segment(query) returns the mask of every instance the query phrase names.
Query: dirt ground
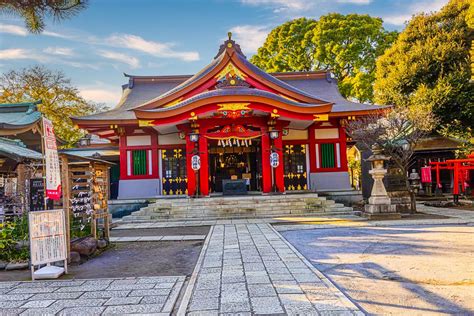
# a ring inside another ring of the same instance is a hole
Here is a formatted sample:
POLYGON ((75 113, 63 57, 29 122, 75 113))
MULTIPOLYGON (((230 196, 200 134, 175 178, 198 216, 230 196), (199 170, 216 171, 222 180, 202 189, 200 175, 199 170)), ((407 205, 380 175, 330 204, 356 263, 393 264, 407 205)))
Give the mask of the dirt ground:
POLYGON ((207 235, 210 227, 208 226, 192 226, 188 227, 175 227, 157 228, 135 229, 111 229, 111 237, 125 237, 148 236, 166 236, 189 235, 207 235))
MULTIPOLYGON (((202 241, 164 241, 162 242, 146 242, 118 243, 114 244, 104 252, 80 265, 71 265, 69 268, 69 274, 61 277, 61 279, 87 279, 121 277, 164 276, 189 275, 191 274, 199 256, 203 243, 202 241)), ((0 281, 19 281, 30 280, 30 270, 14 270, 12 271, 0 271, 0 281)))
POLYGON ((284 237, 298 249, 304 256, 330 279, 358 305, 367 313, 373 315, 399 314, 404 315, 437 315, 441 314, 474 315, 474 252, 472 246, 474 239, 474 227, 466 225, 415 225, 411 226, 401 226, 345 228, 341 227, 323 229, 297 230, 283 232, 284 237))

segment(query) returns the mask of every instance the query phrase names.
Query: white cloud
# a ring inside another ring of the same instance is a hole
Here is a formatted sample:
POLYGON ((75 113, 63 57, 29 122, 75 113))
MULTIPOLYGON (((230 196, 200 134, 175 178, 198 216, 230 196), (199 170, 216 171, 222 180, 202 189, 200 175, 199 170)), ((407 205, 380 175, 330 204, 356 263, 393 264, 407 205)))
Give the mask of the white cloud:
POLYGON ((140 67, 140 63, 138 59, 134 57, 124 54, 116 52, 104 50, 101 50, 97 53, 101 56, 105 58, 121 62, 122 63, 128 64, 131 68, 136 68, 140 67))
POLYGON ((304 0, 241 0, 242 3, 247 5, 258 6, 266 5, 274 7, 276 11, 281 11, 287 9, 297 11, 301 11, 307 9, 312 6, 312 1, 304 0))
POLYGON ((118 104, 121 96, 120 88, 116 88, 116 89, 108 87, 99 88, 95 87, 79 87, 80 95, 85 99, 100 103, 104 103, 110 107, 113 107, 118 104))
POLYGON ((354 4, 359 5, 367 5, 371 3, 373 1, 371 0, 337 0, 338 3, 354 4))
POLYGON ((118 47, 123 47, 143 52, 152 55, 156 57, 169 58, 175 58, 180 59, 184 61, 195 61, 199 60, 199 53, 191 51, 189 52, 183 52, 173 50, 174 43, 163 43, 151 41, 148 41, 138 36, 130 34, 116 34, 107 38, 106 42, 110 45, 118 47))
POLYGON ((236 42, 240 45, 244 53, 256 53, 259 47, 261 47, 265 40, 270 30, 269 26, 255 25, 239 25, 241 26, 236 26, 230 29, 236 42))
POLYGON ((395 14, 382 16, 382 18, 386 23, 394 25, 403 25, 412 18, 413 15, 423 12, 431 12, 440 10, 443 6, 447 4, 449 0, 426 0, 414 2, 407 6, 407 10, 404 12, 399 14, 395 14))
POLYGON ((64 47, 48 47, 44 49, 43 52, 54 55, 65 56, 74 56, 74 50, 70 48, 64 47))
POLYGON ((29 59, 34 60, 41 62, 47 61, 46 57, 36 53, 34 51, 18 48, 13 48, 11 49, 0 50, 0 59, 7 60, 29 59))
POLYGON ((6 33, 21 36, 27 36, 28 34, 28 30, 27 32, 26 28, 17 25, 5 24, 0 24, 0 33, 6 33))

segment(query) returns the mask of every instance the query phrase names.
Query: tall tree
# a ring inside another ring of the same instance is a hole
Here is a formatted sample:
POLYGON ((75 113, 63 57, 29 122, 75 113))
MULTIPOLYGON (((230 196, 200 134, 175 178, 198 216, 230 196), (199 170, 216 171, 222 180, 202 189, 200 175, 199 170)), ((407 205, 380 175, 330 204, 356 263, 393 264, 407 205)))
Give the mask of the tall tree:
POLYGON ((258 49, 258 53, 251 58, 251 62, 257 66, 270 72, 303 71, 311 71, 319 68, 319 64, 314 61, 314 45, 312 41, 312 33, 317 23, 314 19, 299 18, 285 23, 275 28, 269 33, 263 46, 258 49))
POLYGON ((75 15, 87 6, 87 0, 0 0, 0 12, 7 14, 18 15, 24 19, 26 26, 31 33, 41 33, 45 27, 45 18, 51 17, 58 22, 69 18, 75 15))
POLYGON ((470 0, 452 0, 437 13, 427 14, 421 14, 414 16, 392 47, 387 50, 377 61, 376 79, 374 87, 375 91, 375 100, 380 103, 389 104, 395 104, 421 113, 434 112, 438 122, 437 129, 447 134, 456 135, 472 135, 474 128, 474 86, 469 83, 471 76, 469 49, 474 35, 473 30, 467 26, 467 14, 470 0))
POLYGON ((398 32, 390 32, 384 29, 382 19, 364 15, 354 14, 344 15, 336 13, 332 13, 321 17, 314 31, 313 42, 315 46, 314 58, 319 61, 324 69, 331 69, 339 83, 339 87, 343 96, 354 98, 362 102, 372 101, 373 97, 372 85, 375 78, 375 60, 393 43, 397 36, 398 32))
POLYGON ((70 80, 61 72, 53 71, 41 66, 35 66, 17 71, 13 70, 3 74, 0 77, 0 103, 10 103, 29 102, 38 100, 42 100, 42 104, 38 105, 39 110, 49 119, 53 122, 55 130, 57 136, 64 140, 69 144, 76 142, 79 138, 83 136, 83 131, 75 128, 69 116, 81 116, 93 113, 103 109, 102 105, 86 101, 79 94, 78 89, 72 86, 70 80))
POLYGON ((292 71, 331 70, 338 80, 341 93, 346 97, 354 98, 362 102, 371 101, 373 96, 372 85, 374 78, 375 60, 395 39, 398 33, 386 31, 383 27, 381 19, 357 14, 344 15, 332 13, 321 17, 319 21, 302 18, 287 22, 277 27, 271 31, 263 45, 251 59, 254 64, 267 71, 277 72, 292 71))

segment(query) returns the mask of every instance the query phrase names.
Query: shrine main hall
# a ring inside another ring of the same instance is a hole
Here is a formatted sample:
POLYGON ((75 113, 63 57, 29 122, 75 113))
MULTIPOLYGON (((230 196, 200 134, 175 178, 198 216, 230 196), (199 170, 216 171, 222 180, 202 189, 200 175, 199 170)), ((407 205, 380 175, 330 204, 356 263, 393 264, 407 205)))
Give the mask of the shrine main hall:
POLYGON ((347 158, 348 141, 344 127, 347 121, 380 110, 379 106, 352 102, 342 97, 338 90, 336 81, 327 71, 267 73, 248 61, 238 45, 229 36, 209 65, 194 75, 145 76, 125 75, 129 82, 124 85, 121 99, 115 108, 105 112, 87 116, 71 118, 77 126, 110 141, 118 146, 120 154, 120 175, 118 193, 118 199, 152 198, 167 195, 208 196, 212 194, 255 192, 266 194, 273 192, 304 191, 351 190, 347 158))

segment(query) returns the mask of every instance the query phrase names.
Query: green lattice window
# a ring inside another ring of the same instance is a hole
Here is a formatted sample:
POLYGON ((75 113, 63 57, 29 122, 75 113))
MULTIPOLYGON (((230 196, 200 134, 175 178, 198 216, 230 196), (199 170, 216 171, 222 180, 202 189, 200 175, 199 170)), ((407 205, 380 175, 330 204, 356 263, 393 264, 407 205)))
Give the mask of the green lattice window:
POLYGON ((327 143, 329 144, 321 144, 321 167, 324 168, 334 168, 335 166, 335 144, 331 143, 327 143))
POLYGON ((147 173, 147 151, 145 150, 134 150, 132 151, 133 171, 133 175, 146 175, 147 173))

